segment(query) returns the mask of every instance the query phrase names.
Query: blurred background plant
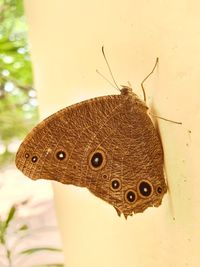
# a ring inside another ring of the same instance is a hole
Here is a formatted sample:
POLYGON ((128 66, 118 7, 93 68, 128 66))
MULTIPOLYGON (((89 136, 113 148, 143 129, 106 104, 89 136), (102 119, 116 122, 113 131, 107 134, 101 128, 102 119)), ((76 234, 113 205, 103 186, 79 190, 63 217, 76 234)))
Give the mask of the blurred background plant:
POLYGON ((4 166, 12 162, 16 151, 21 140, 26 134, 36 123, 38 119, 36 92, 33 87, 33 76, 27 39, 27 27, 24 15, 23 0, 0 0, 0 167, 4 166))
MULTIPOLYGON (((0 267, 10 267, 19 266, 23 266, 28 257, 32 256, 41 252, 49 253, 58 253, 62 251, 58 248, 48 246, 44 246, 27 248, 26 242, 34 235, 36 235, 44 230, 42 227, 35 229, 31 229, 28 224, 29 223, 24 224, 24 222, 18 218, 18 212, 22 207, 28 203, 27 199, 21 203, 16 204, 11 207, 8 213, 4 219, 0 217, 0 267)), ((31 265, 34 267, 63 267, 63 263, 48 263, 46 264, 31 265)), ((52 231, 51 227, 45 227, 46 232, 48 230, 52 231)))
POLYGON ((20 143, 25 136, 38 121, 38 109, 36 92, 33 85, 33 75, 27 38, 27 26, 24 14, 23 0, 0 0, 0 204, 0 267, 25 267, 29 266, 48 267, 59 267, 63 266, 63 255, 59 248, 61 244, 54 210, 52 190, 47 183, 35 183, 16 171, 14 164, 14 157, 20 143), (33 200, 31 206, 27 205, 27 201, 21 203, 25 196, 33 200), (23 209, 26 206, 26 214, 20 213, 23 209))

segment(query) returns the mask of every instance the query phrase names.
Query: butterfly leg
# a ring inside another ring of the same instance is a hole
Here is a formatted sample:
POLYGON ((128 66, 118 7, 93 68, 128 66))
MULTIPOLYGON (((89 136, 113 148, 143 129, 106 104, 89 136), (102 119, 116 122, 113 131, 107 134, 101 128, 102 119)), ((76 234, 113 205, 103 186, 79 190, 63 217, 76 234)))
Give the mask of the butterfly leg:
POLYGON ((159 119, 161 119, 165 121, 173 123, 182 125, 182 122, 179 122, 168 119, 158 116, 152 113, 149 113, 150 115, 159 119))

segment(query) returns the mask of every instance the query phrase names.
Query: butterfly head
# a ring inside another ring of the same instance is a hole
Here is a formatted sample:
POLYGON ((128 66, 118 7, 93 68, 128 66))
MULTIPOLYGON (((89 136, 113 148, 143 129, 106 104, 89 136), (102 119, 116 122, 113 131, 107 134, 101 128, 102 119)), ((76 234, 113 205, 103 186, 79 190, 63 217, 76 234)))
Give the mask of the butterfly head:
POLYGON ((124 95, 132 95, 133 93, 132 88, 129 86, 120 85, 122 86, 122 89, 120 89, 121 94, 124 95))

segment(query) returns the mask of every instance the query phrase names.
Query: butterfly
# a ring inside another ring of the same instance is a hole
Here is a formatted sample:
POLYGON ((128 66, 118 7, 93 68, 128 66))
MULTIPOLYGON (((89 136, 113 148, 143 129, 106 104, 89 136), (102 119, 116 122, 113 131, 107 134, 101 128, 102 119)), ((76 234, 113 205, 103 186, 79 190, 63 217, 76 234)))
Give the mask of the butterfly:
MULTIPOLYGON (((38 124, 27 136, 20 146, 16 156, 16 166, 20 170, 27 176, 34 180, 41 179, 55 180, 64 184, 70 184, 81 187, 85 187, 96 196, 110 204, 114 207, 119 215, 124 214, 125 218, 135 213, 143 212, 146 209, 153 206, 158 207, 161 203, 164 195, 167 191, 167 187, 164 175, 163 166, 164 157, 160 137, 148 113, 148 108, 146 104, 146 97, 142 82, 142 87, 144 95, 144 101, 139 98, 132 90, 130 86, 122 86, 119 94, 99 97, 87 100, 65 108, 57 112, 38 124)), ((146 80, 156 67, 156 64, 151 73, 145 78, 143 82, 146 80)), ((103 48, 102 51, 107 62, 103 48)))

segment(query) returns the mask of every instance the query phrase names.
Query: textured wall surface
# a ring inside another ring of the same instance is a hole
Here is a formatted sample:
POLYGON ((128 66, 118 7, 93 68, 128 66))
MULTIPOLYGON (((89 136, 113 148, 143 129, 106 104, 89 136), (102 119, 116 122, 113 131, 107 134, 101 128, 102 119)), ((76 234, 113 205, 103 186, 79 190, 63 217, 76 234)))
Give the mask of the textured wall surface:
POLYGON ((169 188, 169 193, 165 195, 162 206, 150 209, 141 214, 137 214, 127 220, 118 217, 113 208, 94 196, 86 190, 70 186, 54 183, 55 199, 66 261, 66 267, 88 267, 93 266, 100 267, 133 267, 161 267, 199 266, 200 254, 199 255, 200 218, 199 214, 200 202, 199 158, 200 92, 200 33, 199 28, 200 20, 199 13, 200 3, 194 0, 158 1, 134 1, 128 0, 122 1, 78 1, 50 0, 25 0, 35 75, 35 84, 38 94, 42 118, 68 105, 96 96, 118 93, 94 71, 98 69, 109 77, 101 51, 103 43, 114 74, 119 84, 126 84, 129 80, 138 96, 143 96, 139 84, 152 68, 157 56, 160 60, 158 69, 146 83, 146 91, 155 113, 163 117, 182 122, 182 126, 159 120, 158 122, 164 149, 166 171, 169 188))

